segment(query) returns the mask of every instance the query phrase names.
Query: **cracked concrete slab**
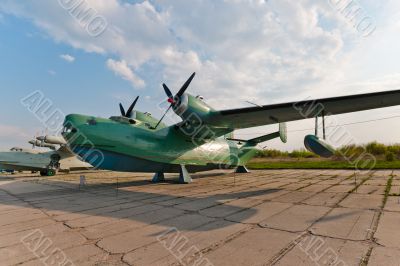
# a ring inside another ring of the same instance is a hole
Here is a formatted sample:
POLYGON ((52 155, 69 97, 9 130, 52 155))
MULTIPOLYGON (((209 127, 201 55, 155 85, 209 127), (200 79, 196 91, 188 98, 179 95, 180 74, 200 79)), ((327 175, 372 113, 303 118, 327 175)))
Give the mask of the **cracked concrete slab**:
POLYGON ((165 237, 154 243, 145 247, 142 247, 125 255, 123 259, 131 265, 169 265, 175 263, 178 256, 180 261, 189 263, 187 265, 193 265, 189 262, 199 261, 203 258, 197 252, 217 245, 236 234, 249 229, 250 227, 239 223, 235 223, 222 220, 218 220, 214 222, 206 224, 196 231, 183 232, 175 231, 165 237))
POLYGON ((291 207, 260 222, 260 226, 265 227, 293 232, 302 232, 306 230, 315 222, 326 214, 331 209, 327 207, 317 206, 299 205, 295 205, 291 207))
MULTIPOLYGON (((392 171, 360 172, 357 176, 358 189, 354 191, 353 171, 343 170, 261 170, 242 175, 233 174, 229 171, 212 171, 193 175, 193 184, 182 185, 171 182, 156 184, 150 182, 151 174, 109 172, 105 171, 87 171, 50 177, 40 177, 29 174, 17 174, 6 180, 0 178, 0 265, 43 265, 43 260, 58 258, 45 253, 44 245, 38 245, 38 250, 30 250, 22 240, 31 233, 42 234, 41 243, 51 243, 49 250, 57 250, 75 265, 207 265, 270 265, 310 265, 313 261, 300 247, 299 237, 311 236, 324 239, 324 246, 318 250, 329 250, 316 262, 322 265, 336 254, 348 265, 358 265, 366 258, 370 265, 391 265, 398 256, 400 236, 395 233, 400 211, 398 197, 390 196, 382 209, 384 187, 392 171), (79 189, 79 177, 82 173, 89 183, 79 189), (175 233, 167 235, 168 243, 162 240, 166 231, 175 233)), ((396 182, 400 180, 396 175, 391 190, 397 192, 396 182)), ((167 175, 167 179, 176 178, 176 175, 167 175)), ((311 253, 320 254, 311 248, 311 253)))
POLYGON ((339 205, 343 207, 359 209, 380 209, 384 196, 385 195, 379 195, 371 194, 367 195, 363 194, 359 194, 353 193, 343 200, 339 205))
POLYGON ((210 217, 219 218, 225 217, 234 213, 242 211, 243 209, 247 209, 259 204, 263 202, 259 200, 248 198, 244 198, 242 199, 234 200, 229 202, 225 204, 219 205, 202 210, 199 211, 200 214, 210 217))
POLYGON ((321 192, 303 201, 302 202, 302 203, 310 205, 319 206, 335 207, 340 201, 344 199, 344 197, 348 195, 347 193, 329 193, 321 192))
POLYGON ((335 208, 327 215, 315 224, 314 224, 310 230, 317 235, 326 236, 336 238, 354 240, 367 240, 370 233, 372 229, 372 226, 377 214, 374 211, 357 209, 343 208, 335 208))
POLYGON ((297 237, 297 234, 285 232, 264 228, 255 228, 241 235, 217 249, 206 254, 209 261, 216 265, 262 265, 273 259, 276 254, 297 237), (273 245, 270 244, 272 241, 273 245))
POLYGON ((400 251, 399 249, 395 249, 382 247, 374 247, 372 251, 369 261, 368 265, 373 266, 379 266, 383 265, 388 266, 399 266, 400 264, 399 257, 400 259, 400 251))
POLYGON ((187 214, 187 215, 178 217, 178 218, 169 221, 170 226, 169 227, 158 224, 152 226, 148 226, 144 227, 139 230, 134 230, 124 233, 107 237, 98 242, 99 246, 111 253, 125 253, 136 249, 144 245, 152 243, 157 241, 157 237, 169 228, 176 228, 181 231, 189 230, 211 222, 216 219, 206 217, 196 214, 187 214))
POLYGON ((375 236, 377 240, 378 243, 386 247, 396 248, 400 248, 400 233, 399 229, 400 219, 400 213, 394 212, 383 212, 375 236))
POLYGON ((293 249, 292 249, 281 259, 275 265, 285 266, 294 265, 300 266, 317 265, 359 265, 360 261, 367 252, 368 250, 368 245, 362 242, 356 242, 352 241, 309 235, 305 235, 293 249))
POLYGON ((249 209, 245 210, 227 217, 226 218, 227 220, 232 221, 239 223, 253 224, 257 224, 264 220, 294 205, 290 203, 270 202, 266 202, 249 209))
POLYGON ((283 195, 273 199, 273 201, 279 202, 292 203, 297 203, 302 201, 313 196, 316 193, 309 192, 297 191, 293 191, 293 192, 283 195))
POLYGON ((400 197, 398 196, 391 196, 387 198, 387 200, 386 204, 384 208, 385 211, 400 212, 400 197))

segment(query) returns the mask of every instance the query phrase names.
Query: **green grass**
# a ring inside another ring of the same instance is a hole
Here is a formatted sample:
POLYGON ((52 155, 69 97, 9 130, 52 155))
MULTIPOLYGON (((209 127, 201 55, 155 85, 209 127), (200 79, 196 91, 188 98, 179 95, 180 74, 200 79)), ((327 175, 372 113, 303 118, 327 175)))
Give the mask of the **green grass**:
MULTIPOLYGON (((354 169, 355 167, 351 164, 345 161, 333 161, 329 160, 317 161, 319 160, 311 161, 304 161, 300 160, 296 161, 267 161, 250 161, 247 165, 248 168, 253 169, 354 169)), ((400 169, 400 161, 378 161, 373 169, 400 169)), ((369 169, 371 167, 358 167, 359 170, 365 169, 369 169)), ((362 163, 358 164, 362 166, 362 163)))
POLYGON ((393 175, 391 175, 387 182, 385 190, 384 198, 382 204, 382 209, 384 208, 387 202, 387 200, 390 194, 390 191, 392 186, 393 178, 394 178, 393 175))
MULTIPOLYGON (((400 144, 395 144, 387 145, 376 142, 372 142, 362 145, 357 145, 353 144, 337 148, 335 156, 336 159, 340 159, 344 157, 349 158, 357 158, 367 153, 371 154, 380 159, 384 159, 388 161, 394 161, 400 158, 400 144)), ((290 152, 273 149, 267 149, 259 151, 257 157, 260 158, 318 158, 318 156, 304 149, 296 150, 290 152)))

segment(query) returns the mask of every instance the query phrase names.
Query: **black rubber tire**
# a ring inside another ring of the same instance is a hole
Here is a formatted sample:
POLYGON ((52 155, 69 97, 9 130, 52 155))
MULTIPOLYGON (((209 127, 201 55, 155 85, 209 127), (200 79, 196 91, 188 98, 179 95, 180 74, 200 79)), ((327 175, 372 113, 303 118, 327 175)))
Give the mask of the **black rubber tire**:
POLYGON ((40 170, 40 175, 43 176, 47 176, 48 175, 48 171, 46 170, 42 170, 41 172, 40 170))
POLYGON ((55 176, 56 172, 54 169, 48 169, 47 172, 47 176, 55 176))

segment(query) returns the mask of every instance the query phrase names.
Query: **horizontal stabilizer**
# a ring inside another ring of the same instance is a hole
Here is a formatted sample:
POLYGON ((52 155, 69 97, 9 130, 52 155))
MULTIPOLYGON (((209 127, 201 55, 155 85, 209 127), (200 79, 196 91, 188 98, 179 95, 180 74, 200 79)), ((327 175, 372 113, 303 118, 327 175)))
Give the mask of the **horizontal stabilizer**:
POLYGON ((276 132, 274 133, 273 133, 265 135, 255 138, 251 139, 246 142, 248 142, 252 143, 257 144, 280 137, 280 132, 276 132))
POLYGON ((279 126, 279 131, 274 133, 272 133, 258 137, 248 140, 244 140, 229 138, 226 139, 235 141, 244 142, 247 144, 244 146, 254 146, 260 143, 271 140, 276 138, 280 138, 283 143, 286 143, 287 141, 287 130, 286 123, 280 123, 279 126))
POLYGON ((278 132, 274 132, 276 133, 273 133, 248 140, 233 138, 227 138, 227 140, 252 144, 257 144, 280 137, 280 133, 278 132))

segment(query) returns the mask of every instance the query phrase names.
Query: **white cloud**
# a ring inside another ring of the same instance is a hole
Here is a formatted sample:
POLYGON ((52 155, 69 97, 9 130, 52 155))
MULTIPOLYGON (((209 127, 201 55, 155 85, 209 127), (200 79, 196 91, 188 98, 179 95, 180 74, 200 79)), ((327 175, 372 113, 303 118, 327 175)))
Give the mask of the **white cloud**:
POLYGON ((71 63, 75 61, 75 57, 72 56, 68 54, 62 54, 61 53, 60 58, 66 61, 67 62, 71 63))
POLYGON ((390 89, 397 85, 396 76, 399 72, 397 58, 399 42, 398 33, 399 26, 398 14, 400 7, 399 0, 389 0, 382 3, 370 0, 361 2, 377 21, 377 29, 372 36, 362 39, 346 18, 326 1, 306 0, 293 1, 287 0, 239 0, 223 1, 205 0, 201 1, 173 0, 134 1, 130 3, 116 0, 85 0, 90 6, 107 19, 109 25, 103 34, 94 38, 65 10, 52 0, 1 0, 0 11, 30 20, 57 42, 65 43, 77 49, 114 58, 107 60, 106 64, 115 74, 128 81, 135 87, 143 87, 155 80, 165 81, 172 88, 179 88, 194 70, 198 74, 188 92, 203 95, 208 103, 217 108, 230 108, 243 106, 246 99, 261 104, 291 100, 349 94, 366 91, 390 89))
POLYGON ((52 76, 56 75, 56 71, 52 70, 48 70, 48 74, 52 75, 52 76))
POLYGON ((121 60, 123 61, 117 61, 112 59, 108 59, 107 62, 107 67, 111 70, 118 76, 130 82, 131 82, 132 86, 135 87, 142 88, 145 86, 145 82, 134 74, 133 72, 126 62, 127 61, 121 60))
POLYGON ((138 70, 150 62, 162 68, 162 79, 174 88, 178 87, 194 70, 199 74, 193 83, 193 93, 202 94, 218 108, 235 106, 251 98, 256 98, 263 103, 278 99, 283 99, 300 91, 309 91, 315 88, 322 88, 321 83, 340 74, 343 50, 344 36, 336 26, 328 30, 321 27, 319 19, 323 15, 338 24, 342 23, 328 3, 312 2, 308 0, 294 1, 250 1, 246 0, 226 1, 187 1, 183 0, 169 1, 143 1, 139 3, 128 3, 115 0, 87 0, 88 4, 108 20, 109 25, 105 32, 96 38, 89 36, 84 28, 69 13, 58 6, 57 1, 42 0, 42 4, 32 0, 18 2, 11 0, 4 0, 0 5, 0 10, 19 16, 31 18, 36 25, 44 30, 57 41, 67 43, 75 48, 117 57, 116 61, 108 61, 107 65, 121 77, 132 82, 134 86, 143 87, 148 79, 155 79, 138 70), (228 94, 236 95, 235 99, 228 100, 228 94))

